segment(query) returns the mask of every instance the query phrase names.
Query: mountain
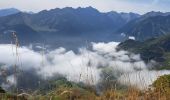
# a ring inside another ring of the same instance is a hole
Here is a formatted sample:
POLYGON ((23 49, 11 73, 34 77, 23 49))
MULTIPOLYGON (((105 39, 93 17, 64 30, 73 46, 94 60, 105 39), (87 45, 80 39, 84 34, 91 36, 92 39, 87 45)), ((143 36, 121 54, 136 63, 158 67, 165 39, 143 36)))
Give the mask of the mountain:
POLYGON ((135 54, 140 54, 142 59, 146 62, 153 60, 157 62, 156 67, 156 69, 170 69, 170 62, 169 64, 170 58, 170 35, 164 35, 166 36, 161 36, 158 38, 153 38, 143 41, 144 42, 132 40, 127 40, 119 44, 118 48, 116 49, 121 50, 126 50, 130 52, 137 53, 135 54))
POLYGON ((132 36, 136 37, 137 40, 143 41, 153 37, 158 37, 162 35, 166 35, 165 34, 170 32, 170 13, 153 12, 148 12, 150 13, 147 13, 138 18, 127 23, 126 25, 119 29, 118 33, 123 33, 127 35, 128 36, 132 36))
POLYGON ((131 13, 130 11, 130 13, 126 13, 122 12, 120 13, 113 11, 106 13, 110 18, 116 22, 117 22, 117 25, 122 25, 120 26, 124 25, 130 21, 136 19, 140 17, 141 15, 135 13, 131 13))
POLYGON ((102 13, 95 9, 91 7, 81 8, 80 7, 76 9, 69 7, 65 7, 67 8, 59 9, 59 8, 48 10, 44 10, 38 13, 30 14, 21 12, 19 13, 3 17, 0 18, 0 32, 2 33, 6 33, 6 31, 16 31, 17 34, 21 41, 33 41, 40 40, 40 38, 43 38, 43 41, 53 43, 76 42, 77 44, 81 44, 80 41, 91 41, 102 40, 100 41, 112 39, 114 38, 109 35, 111 35, 118 29, 124 25, 129 21, 138 17, 138 16, 139 15, 130 13, 129 15, 124 13, 116 13, 110 12, 106 13, 102 13))
POLYGON ((47 11, 45 10, 31 16, 31 24, 33 24, 36 28, 35 30, 42 32, 42 31, 61 32, 68 33, 66 32, 72 33, 76 33, 98 31, 113 31, 113 32, 117 29, 121 27, 128 22, 126 21, 128 20, 123 19, 119 13, 115 13, 114 15, 109 12, 110 13, 102 13, 95 9, 91 7, 84 8, 80 8, 80 7, 76 9, 69 7, 65 7, 67 8, 60 9, 58 8, 47 11))
POLYGON ((144 19, 148 18, 149 17, 162 16, 166 16, 170 15, 170 12, 164 12, 166 13, 160 12, 150 11, 152 12, 149 12, 145 14, 142 16, 141 15, 141 20, 144 19))
POLYGON ((2 17, 0 19, 0 43, 12 43, 10 42, 14 40, 12 33, 14 32, 17 33, 18 40, 23 42, 21 43, 24 44, 32 42, 39 42, 37 41, 41 40, 41 36, 38 33, 25 23, 25 15, 28 15, 25 13, 20 13, 22 12, 15 14, 13 14, 8 16, 2 17))
POLYGON ((123 18, 126 22, 127 23, 131 21, 140 17, 141 15, 135 13, 129 12, 131 13, 126 13, 122 12, 121 14, 120 12, 121 18, 123 18))
POLYGON ((55 9, 48 11, 45 10, 31 16, 31 23, 29 23, 34 25, 36 29, 35 30, 42 32, 42 31, 55 32, 63 32, 76 33, 92 31, 110 30, 114 30, 118 27, 115 22, 108 17, 104 14, 102 14, 95 9, 90 7, 86 8, 82 8, 74 9, 70 7, 66 7, 68 8, 60 9, 55 9))
POLYGON ((17 9, 13 8, 8 8, 10 9, 1 9, 0 12, 0 17, 5 16, 6 16, 18 13, 21 12, 17 9))

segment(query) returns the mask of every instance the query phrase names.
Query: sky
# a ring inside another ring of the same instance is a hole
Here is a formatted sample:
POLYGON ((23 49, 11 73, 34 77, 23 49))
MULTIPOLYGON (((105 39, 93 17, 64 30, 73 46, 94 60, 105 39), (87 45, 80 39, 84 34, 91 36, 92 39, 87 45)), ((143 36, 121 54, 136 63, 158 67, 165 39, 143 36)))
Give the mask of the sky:
POLYGON ((114 11, 121 12, 134 12, 138 13, 143 14, 150 11, 157 11, 166 12, 170 12, 169 5, 170 7, 170 0, 0 0, 0 9, 11 8, 16 8, 22 11, 27 11, 38 12, 45 9, 49 10, 50 9, 58 8, 71 7, 75 8, 80 7, 86 7, 91 6, 97 9, 102 12, 114 11))

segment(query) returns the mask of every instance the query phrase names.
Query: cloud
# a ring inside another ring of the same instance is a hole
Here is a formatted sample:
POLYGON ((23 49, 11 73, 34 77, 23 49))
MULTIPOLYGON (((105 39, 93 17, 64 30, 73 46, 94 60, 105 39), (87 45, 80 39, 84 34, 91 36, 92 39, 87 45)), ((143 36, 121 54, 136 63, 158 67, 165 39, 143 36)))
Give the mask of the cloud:
POLYGON ((16 47, 13 45, 2 45, 1 43, 0 48, 0 57, 4 57, 0 59, 0 64, 4 64, 8 67, 14 66, 16 64, 18 66, 22 67, 24 69, 31 68, 37 66, 39 67, 41 63, 42 59, 42 57, 40 53, 34 52, 34 51, 29 49, 25 47, 19 48, 17 48, 17 53, 16 51, 16 47), (23 63, 24 66, 23 67, 21 63, 23 63), (21 60, 23 61, 20 61, 21 60))
POLYGON ((166 75, 170 74, 170 71, 169 70, 153 71, 145 70, 141 70, 143 71, 138 71, 131 73, 127 73, 123 75, 120 77, 119 77, 118 81, 122 84, 130 86, 135 86, 139 88, 140 89, 147 89, 151 84, 152 86, 152 84, 159 76, 166 75))
MULTIPOLYGON (((116 48, 119 43, 113 42, 106 43, 103 42, 99 43, 91 43, 91 47, 90 49, 84 48, 79 48, 78 54, 71 50, 69 51, 68 51, 64 48, 61 47, 57 49, 50 51, 49 51, 44 54, 41 52, 36 51, 29 49, 26 47, 21 47, 17 48, 17 54, 16 51, 16 47, 13 45, 0 45, 0 64, 4 66, 2 67, 8 69, 16 67, 14 66, 15 64, 18 66, 19 70, 26 71, 34 70, 36 74, 45 80, 55 76, 56 75, 61 75, 65 77, 70 81, 78 82, 82 82, 86 84, 90 84, 95 85, 101 80, 101 75, 103 71, 103 70, 107 69, 111 70, 112 73, 107 73, 109 74, 113 74, 113 76, 122 84, 126 84, 127 85, 131 84, 134 85, 138 84, 140 89, 143 83, 144 85, 144 81, 140 82, 138 78, 133 78, 137 76, 144 78, 147 86, 149 86, 153 81, 150 81, 150 77, 153 80, 154 80, 159 76, 154 73, 160 72, 156 71, 152 71, 148 70, 148 67, 151 67, 154 62, 151 62, 147 64, 142 61, 139 54, 136 54, 130 53, 126 51, 117 51, 116 48), (130 76, 127 78, 123 77, 125 76, 130 76), (126 80, 130 80, 131 81, 126 81, 126 80)), ((15 73, 11 73, 7 79, 10 80, 10 83, 16 83, 13 78, 10 77, 15 73)), ((169 71, 164 72, 166 71, 161 72, 160 70, 161 75, 169 73, 169 71)), ((26 76, 23 77, 27 78, 26 76)))

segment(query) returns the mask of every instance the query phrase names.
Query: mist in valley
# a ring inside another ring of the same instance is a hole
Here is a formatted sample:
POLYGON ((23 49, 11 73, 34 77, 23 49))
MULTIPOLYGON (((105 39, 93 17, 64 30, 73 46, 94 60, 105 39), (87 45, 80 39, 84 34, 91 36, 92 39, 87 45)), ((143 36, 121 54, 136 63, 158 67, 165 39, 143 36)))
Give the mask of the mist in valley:
POLYGON ((128 86, 132 86, 136 87, 140 89, 146 89, 160 76, 166 74, 170 74, 170 71, 166 70, 162 70, 158 71, 154 70, 150 70, 156 63, 155 61, 151 61, 146 63, 141 59, 140 54, 135 54, 127 51, 121 50, 117 50, 117 45, 118 47, 119 42, 100 42, 96 43, 92 42, 85 46, 77 49, 79 51, 67 50, 62 47, 56 48, 58 49, 49 50, 43 47, 39 46, 40 51, 36 51, 26 46, 16 47, 16 45, 10 44, 0 44, 0 52, 1 60, 0 58, 1 70, 0 76, 1 78, 1 86, 7 90, 15 86, 16 86, 20 89, 35 89, 40 83, 38 82, 43 82, 55 78, 57 81, 57 77, 63 77, 72 82, 85 84, 98 87, 104 81, 109 80, 114 81, 118 84, 128 86))

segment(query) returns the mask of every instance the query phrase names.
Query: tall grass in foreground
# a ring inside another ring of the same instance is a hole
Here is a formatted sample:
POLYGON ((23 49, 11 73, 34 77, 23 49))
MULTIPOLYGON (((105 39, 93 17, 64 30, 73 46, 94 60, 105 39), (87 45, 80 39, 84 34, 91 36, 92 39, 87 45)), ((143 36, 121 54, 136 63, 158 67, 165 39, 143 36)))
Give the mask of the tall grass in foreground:
MULTIPOLYGON (((69 85, 64 83, 63 83, 58 86, 54 86, 51 90, 44 94, 38 91, 40 90, 29 92, 30 93, 24 92, 18 92, 17 85, 14 88, 15 93, 14 94, 4 93, 0 93, 0 100, 170 100, 170 75, 167 75, 159 77, 158 80, 155 81, 151 87, 145 90, 140 90, 134 86, 130 86, 123 88, 125 89, 120 89, 116 86, 120 84, 115 81, 109 79, 110 76, 108 72, 107 75, 103 81, 105 83, 103 87, 106 87, 101 91, 103 92, 98 93, 97 89, 93 85, 95 80, 95 76, 92 71, 91 67, 92 67, 90 63, 89 62, 89 67, 81 72, 79 77, 79 81, 83 78, 85 79, 87 84, 82 87, 74 83, 69 83, 69 85), (85 77, 81 77, 84 72, 90 72, 90 76, 89 74, 83 75, 85 77)), ((14 55, 16 55, 16 59, 14 67, 15 80, 17 80, 18 71, 19 71, 17 64, 18 63, 20 63, 20 67, 22 66, 21 59, 18 52, 19 44, 18 39, 15 33, 13 33, 13 38, 15 42, 15 48, 12 47, 12 50, 15 49, 14 55)), ((42 58, 42 68, 44 65, 44 47, 43 45, 42 58)), ((124 77, 130 82, 131 81, 128 75, 124 77)), ((140 75, 139 76, 135 76, 138 77, 142 81, 144 81, 140 75)), ((145 88, 146 88, 145 83, 141 86, 145 88)), ((89 53, 85 53, 88 54, 83 56, 89 56, 89 53)), ((69 62, 70 66, 72 66, 71 62, 69 62)))

